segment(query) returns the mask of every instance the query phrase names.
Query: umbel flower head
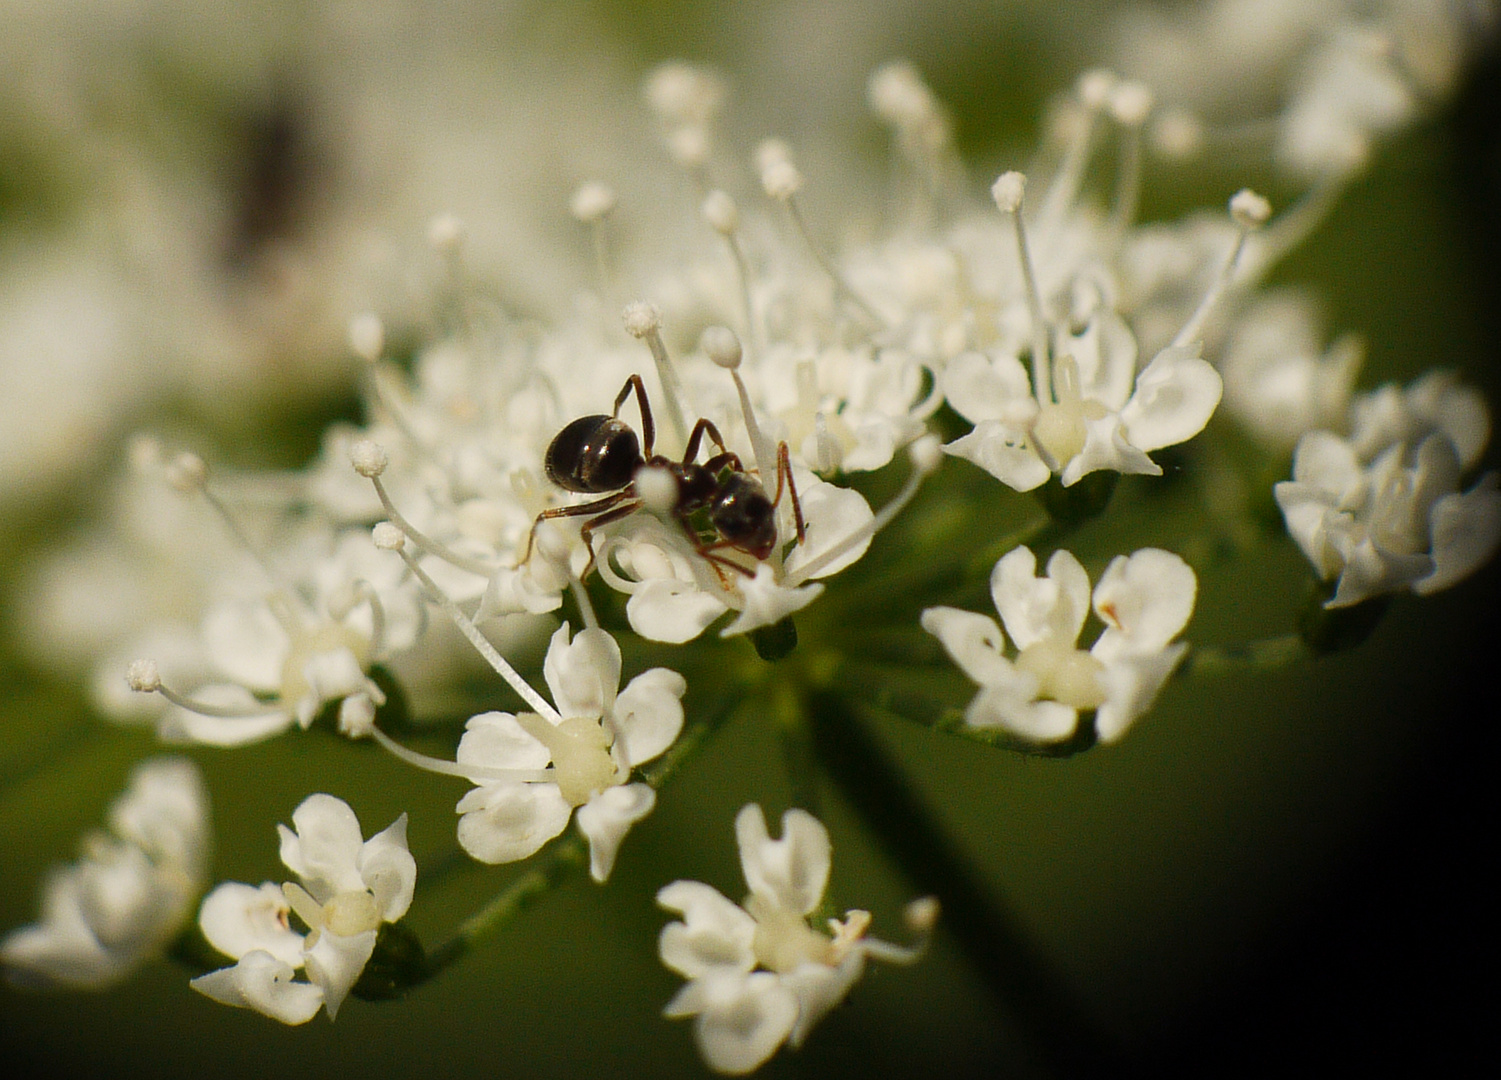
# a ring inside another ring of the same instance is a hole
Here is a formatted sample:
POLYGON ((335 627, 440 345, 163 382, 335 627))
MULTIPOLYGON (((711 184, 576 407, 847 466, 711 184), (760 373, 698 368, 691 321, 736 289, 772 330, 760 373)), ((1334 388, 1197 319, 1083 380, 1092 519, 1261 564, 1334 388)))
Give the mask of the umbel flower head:
POLYGON ((0 945, 0 958, 12 980, 97 990, 125 979, 143 963, 159 954, 186 925, 207 873, 210 839, 207 795, 197 765, 184 758, 154 758, 136 766, 124 793, 111 805, 108 818, 111 832, 87 836, 82 859, 53 871, 44 887, 42 921, 11 932, 0 945))
POLYGON ((1487 562, 1501 543, 1501 494, 1496 473, 1486 472, 1467 490, 1461 492, 1461 477, 1477 463, 1489 439, 1489 413, 1479 393, 1459 385, 1451 372, 1431 372, 1403 390, 1391 384, 1356 399, 1351 405, 1349 437, 1322 430, 1304 435, 1295 450, 1292 479, 1275 485, 1275 496, 1290 533, 1322 579, 1336 583, 1326 607, 1347 607, 1385 593, 1407 589, 1424 596, 1451 586, 1487 562))
POLYGON ((207 941, 237 964, 193 979, 192 988, 216 1001, 257 1011, 286 1024, 303 1024, 324 1007, 332 1020, 374 951, 380 926, 401 919, 412 902, 417 867, 406 844, 406 814, 371 839, 363 841, 358 818, 344 801, 326 794, 313 794, 293 811, 294 830, 280 825, 282 861, 300 881, 256 886, 231 882, 218 885, 204 900, 198 922, 207 941), (307 926, 306 934, 293 929, 290 918, 293 913, 307 926), (295 980, 297 970, 305 970, 307 981, 295 980))
POLYGON ((923 611, 922 627, 938 638, 954 661, 981 688, 966 710, 965 719, 972 726, 1002 728, 1029 742, 1053 742, 1074 735, 1080 712, 1093 711, 1095 733, 1101 742, 1115 742, 1150 706, 1188 647, 1173 641, 1192 616, 1197 586, 1195 573, 1180 557, 1151 547, 1113 560, 1093 592, 1093 610, 1106 627, 1087 653, 1076 646, 1091 604, 1088 576, 1073 554, 1061 549, 1050 557, 1045 576, 1036 576, 1036 558, 1028 547, 1018 547, 995 563, 990 582, 995 605, 1018 652, 1013 659, 1005 655, 1006 636, 990 617, 945 606, 923 611))
POLYGON ((829 918, 827 933, 814 928, 808 920, 822 905, 831 867, 831 843, 825 826, 806 811, 792 809, 783 814, 781 839, 771 840, 760 805, 743 807, 734 821, 742 870, 751 895, 739 906, 710 886, 696 881, 675 881, 658 892, 659 905, 684 917, 663 928, 658 946, 663 963, 689 980, 663 1011, 670 1018, 694 1017, 695 1039, 709 1067, 732 1076, 752 1072, 785 1043, 798 1048, 818 1021, 844 998, 863 973, 866 957, 907 964, 920 957, 939 912, 931 897, 908 906, 907 921, 920 940, 914 947, 900 947, 865 936, 870 913, 851 909, 841 919, 829 918))

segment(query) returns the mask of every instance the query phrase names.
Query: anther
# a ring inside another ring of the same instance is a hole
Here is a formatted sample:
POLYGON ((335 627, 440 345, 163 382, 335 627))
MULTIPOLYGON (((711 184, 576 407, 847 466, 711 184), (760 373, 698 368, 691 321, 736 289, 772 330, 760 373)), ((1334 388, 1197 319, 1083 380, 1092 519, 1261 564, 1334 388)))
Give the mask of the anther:
POLYGON ((388 521, 378 523, 372 527, 372 541, 377 549, 390 551, 401 552, 406 544, 406 536, 400 528, 388 521))
POLYGON ((440 213, 429 220, 427 231, 427 241, 433 249, 441 254, 452 255, 457 253, 463 242, 465 234, 465 228, 460 218, 451 213, 440 213))
POLYGON ((385 337, 383 323, 375 313, 366 312, 352 316, 349 321, 347 333, 349 345, 356 356, 368 363, 373 364, 380 360, 384 350, 385 337))
POLYGON ((381 445, 373 440, 361 439, 352 444, 349 450, 350 460, 356 472, 363 477, 371 479, 381 476, 389 465, 389 457, 381 445))
POLYGON ((176 490, 186 495, 205 489, 208 472, 207 465, 201 457, 190 452, 181 452, 174 456, 166 469, 166 480, 176 490))
POLYGON ((574 191, 569 206, 571 214, 580 222, 587 225, 593 225, 601 221, 614 210, 617 204, 617 195, 609 186, 596 182, 585 182, 574 191))
POLYGON ((730 195, 721 189, 713 189, 704 199, 701 207, 704 218, 715 231, 728 238, 734 235, 739 226, 739 215, 738 208, 730 195))
POLYGON ((155 660, 137 659, 130 664, 127 673, 127 682, 133 691, 144 693, 155 693, 161 688, 162 683, 158 665, 155 660))
POLYGON ((701 347, 710 360, 718 366, 732 370, 740 368, 743 352, 739 338, 726 326, 716 325, 705 328, 700 339, 701 347))

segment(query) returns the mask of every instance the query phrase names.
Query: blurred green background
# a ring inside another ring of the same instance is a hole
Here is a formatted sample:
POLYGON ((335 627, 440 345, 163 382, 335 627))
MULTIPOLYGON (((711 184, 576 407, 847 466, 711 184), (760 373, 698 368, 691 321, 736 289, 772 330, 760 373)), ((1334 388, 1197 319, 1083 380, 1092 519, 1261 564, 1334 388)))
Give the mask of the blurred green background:
MULTIPOLYGON (((1492 567, 1448 594, 1398 599, 1370 641, 1353 652, 1277 674, 1175 682, 1123 744, 1062 761, 1030 760, 892 722, 880 731, 999 903, 1009 909, 1089 1017, 1122 1049, 1122 1072, 1343 1072, 1380 1059, 1434 1070, 1474 1052, 1488 1015, 1464 987, 1494 936, 1478 882, 1492 855, 1494 701, 1469 697, 1498 662, 1497 569, 1492 567)), ((679 982, 656 961, 657 887, 685 876, 740 894, 730 822, 747 800, 778 814, 790 798, 769 726, 743 720, 720 734, 630 836, 608 889, 577 882, 550 896, 446 975, 397 1004, 350 1002, 332 1027, 321 1017, 297 1030, 206 1002, 165 962, 106 994, 36 994, 0 986, 0 1058, 25 1075, 196 1077, 206 1075, 462 1076, 701 1075, 689 1030, 658 1015, 679 982)), ((1090 61, 1108 5, 977 5, 569 4, 379 6, 395 31, 369 33, 355 66, 376 85, 386 67, 427 64, 432 88, 475 70, 501 123, 507 78, 556 80, 549 92, 596 125, 570 78, 613 84, 624 102, 654 62, 680 56, 721 67, 748 134, 832 132, 811 157, 848 156, 871 173, 885 154, 881 133, 863 115, 864 72, 891 55, 912 58, 954 113, 975 186, 1026 155, 1043 104, 1090 61)), ((350 174, 327 175, 331 142, 286 157, 255 143, 290 189, 223 171, 244 152, 271 87, 300 87, 285 110, 290 132, 316 130, 328 77, 316 32, 297 32, 371 17, 355 5, 272 5, 256 16, 139 30, 120 54, 65 26, 33 44, 38 55, 78 45, 77 65, 109 60, 130 73, 134 106, 69 131, 14 119, 0 123, 0 253, 45 249, 90 214, 89 155, 112 152, 67 143, 103 130, 152 161, 151 177, 186 174, 239 199, 239 252, 269 238, 313 247, 350 174)), ((1359 331, 1371 348, 1361 386, 1454 366, 1498 401, 1498 82, 1493 58, 1483 58, 1451 106, 1384 148, 1326 226, 1275 275, 1321 293, 1334 331, 1359 331)), ((0 653, 0 931, 31 921, 45 868, 70 857, 153 740, 94 719, 78 680, 7 641, 0 653)), ((6 490, 4 605, 17 605, 20 568, 102 506, 114 438, 142 424, 192 431, 209 454, 240 463, 295 464, 312 451, 321 419, 350 410, 349 373, 327 338, 318 377, 267 384, 231 405, 180 380, 95 424, 96 451, 71 459, 56 479, 6 490)), ((1030 1075, 1037 1070, 1014 1021, 951 941, 943 937, 915 969, 874 969, 797 1054, 779 1054, 762 1076, 1030 1075)), ((347 798, 370 833, 407 810, 418 866, 451 849, 458 784, 418 775, 382 754, 318 735, 228 752, 194 751, 208 777, 216 825, 215 879, 258 881, 278 875, 274 828, 313 789, 347 798)), ((1270 537, 1251 556, 1221 561, 1203 575, 1190 641, 1227 644, 1288 630, 1306 584, 1306 564, 1289 542, 1270 537)), ((914 892, 845 804, 828 793, 837 896, 876 913, 876 929, 896 936, 901 906, 914 892)), ((1164 524, 1192 519, 1192 493, 1179 484, 1156 497, 1124 498, 1107 531, 1092 526, 1072 545, 1094 570, 1112 553, 1174 539, 1164 524)), ((467 865, 420 894, 409 921, 435 941, 515 872, 467 865)), ((1213 164, 1148 176, 1148 217, 1219 202, 1243 177, 1213 164)), ((294 368, 317 338, 263 348, 256 356, 294 368)), ((532 192, 541 206, 562 207, 568 168, 602 165, 579 158, 559 167, 557 188, 532 192)), ((417 231, 429 207, 414 196, 393 228, 417 231)), ((5 89, 19 84, 25 49, 11 44, 5 89)), ((230 258, 223 291, 257 289, 230 258)), ((5 357, 6 381, 25 377, 26 358, 5 357)), ((559 224, 564 263, 580 242, 559 224)), ((418 125, 433 100, 421 97, 405 120, 418 125)), ((29 5, 21 27, 47 24, 29 5)))

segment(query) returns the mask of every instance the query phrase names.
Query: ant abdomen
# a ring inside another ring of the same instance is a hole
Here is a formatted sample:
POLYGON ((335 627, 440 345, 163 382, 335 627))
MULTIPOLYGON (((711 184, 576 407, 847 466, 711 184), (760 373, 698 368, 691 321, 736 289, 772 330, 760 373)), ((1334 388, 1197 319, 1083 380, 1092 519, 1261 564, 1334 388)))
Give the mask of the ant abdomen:
POLYGON ((618 490, 630 483, 643 460, 635 431, 626 423, 607 415, 591 415, 576 419, 559 431, 548 447, 544 460, 544 470, 549 480, 565 490, 582 493, 602 493, 618 490))

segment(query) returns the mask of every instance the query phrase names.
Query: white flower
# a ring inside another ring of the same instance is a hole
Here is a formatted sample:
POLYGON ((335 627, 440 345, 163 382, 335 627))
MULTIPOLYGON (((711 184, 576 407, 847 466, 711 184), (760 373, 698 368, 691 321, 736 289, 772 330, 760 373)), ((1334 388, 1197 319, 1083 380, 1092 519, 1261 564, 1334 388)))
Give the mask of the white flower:
POLYGON ((1342 337, 1323 350, 1310 300, 1301 294, 1284 292, 1258 298, 1231 326, 1219 366, 1224 378, 1224 404, 1229 413, 1254 436, 1275 450, 1290 451, 1304 432, 1340 424, 1350 404, 1354 381, 1364 352, 1360 342, 1351 336, 1342 337))
MULTIPOLYGON (((821 905, 831 866, 831 846, 827 830, 814 816, 795 808, 783 815, 781 840, 771 840, 759 805, 743 806, 735 822, 742 869, 751 895, 738 907, 706 883, 679 880, 658 891, 658 904, 685 917, 664 927, 658 945, 663 963, 689 980, 663 1011, 670 1018, 695 1017, 695 1037, 708 1067, 732 1075, 749 1073, 765 1062, 784 1042, 798 1048, 815 1024, 846 995, 861 975, 867 955, 904 964, 919 957, 923 945, 908 949, 864 937, 871 915, 856 909, 829 921, 827 935, 811 927, 808 919, 821 905)), ((908 922, 921 935, 926 935, 938 913, 930 899, 908 906, 908 922)))
POLYGON ((1456 385, 1451 374, 1436 371, 1403 390, 1388 385, 1357 399, 1351 406, 1352 431, 1348 440, 1328 431, 1313 431, 1301 438, 1294 455, 1292 480, 1277 483, 1274 493, 1290 534, 1323 580, 1338 580, 1328 608, 1349 606, 1384 593, 1408 588, 1423 596, 1452 585, 1483 565, 1501 543, 1501 494, 1496 473, 1486 472, 1468 491, 1460 491, 1460 478, 1479 458, 1489 437, 1489 416, 1482 399, 1471 390, 1456 385))
POLYGON ((305 560, 304 572, 315 603, 308 603, 296 589, 282 588, 254 597, 219 602, 206 611, 201 630, 205 654, 222 679, 198 686, 195 701, 210 707, 200 712, 182 705, 171 708, 160 718, 159 731, 164 739, 233 747, 265 739, 296 725, 305 730, 327 702, 340 702, 339 730, 354 737, 362 733, 386 695, 367 675, 368 666, 391 653, 412 647, 421 632, 425 617, 416 586, 406 577, 400 560, 373 547, 362 529, 340 535, 330 554, 305 560))
POLYGON ((471 717, 455 757, 460 771, 478 785, 458 802, 458 838, 464 849, 481 862, 502 863, 526 858, 563 830, 577 808, 579 827, 590 843, 591 875, 599 882, 608 878, 624 833, 654 807, 656 793, 646 783, 628 783, 633 768, 662 754, 676 738, 684 722, 680 698, 687 686, 681 675, 666 668, 653 668, 637 676, 617 695, 621 664, 619 647, 606 632, 586 628, 571 639, 567 622, 554 633, 544 664, 544 675, 556 706, 552 716, 492 712, 471 717))
POLYGON ((305 1023, 323 1006, 332 1020, 373 953, 381 924, 398 921, 411 906, 417 867, 407 847, 405 813, 384 831, 365 841, 353 810, 339 798, 314 793, 293 812, 295 831, 279 825, 282 861, 301 881, 257 886, 224 882, 204 899, 198 920, 207 941, 238 963, 192 980, 194 989, 221 1003, 253 1009, 288 1024, 305 1023), (289 915, 294 912, 309 927, 305 935, 291 928, 289 915), (307 982, 294 981, 296 970, 305 969, 307 982))
POLYGON ((981 688, 966 710, 966 721, 977 727, 1000 727, 1028 741, 1054 742, 1074 734, 1080 711, 1094 711, 1095 732, 1101 742, 1115 742, 1150 706, 1188 647, 1173 641, 1192 615, 1197 585, 1193 570, 1177 555, 1152 547, 1113 560, 1093 592, 1093 610, 1106 627, 1088 653, 1075 645, 1090 607, 1089 579, 1077 559, 1065 549, 1052 554, 1045 577, 1036 577, 1036 558, 1029 548, 1019 546, 998 561, 991 575, 991 591, 997 610, 1018 652, 1013 659, 1005 655, 1006 636, 991 617, 947 607, 927 608, 920 617, 923 628, 938 638, 953 660, 981 688))
POLYGON ((1147 456, 1150 451, 1184 442, 1204 428, 1219 402, 1223 385, 1217 371, 1199 356, 1198 344, 1168 346, 1134 378, 1137 346, 1127 324, 1111 311, 1101 311, 1052 365, 1051 388, 1033 387, 1019 359, 1008 352, 991 356, 971 351, 955 358, 943 372, 943 394, 955 410, 975 425, 972 431, 944 447, 945 452, 971 461, 1019 492, 1033 490, 1055 473, 1067 487, 1093 471, 1108 469, 1127 474, 1161 475, 1161 468, 1147 456))
POLYGON ((52 871, 44 888, 42 921, 13 931, 0 945, 0 957, 14 978, 94 990, 122 981, 145 961, 160 953, 185 925, 204 882, 210 838, 207 800, 198 766, 183 758, 156 758, 136 767, 125 792, 112 804, 109 815, 112 835, 97 833, 86 838, 83 859, 52 871))

